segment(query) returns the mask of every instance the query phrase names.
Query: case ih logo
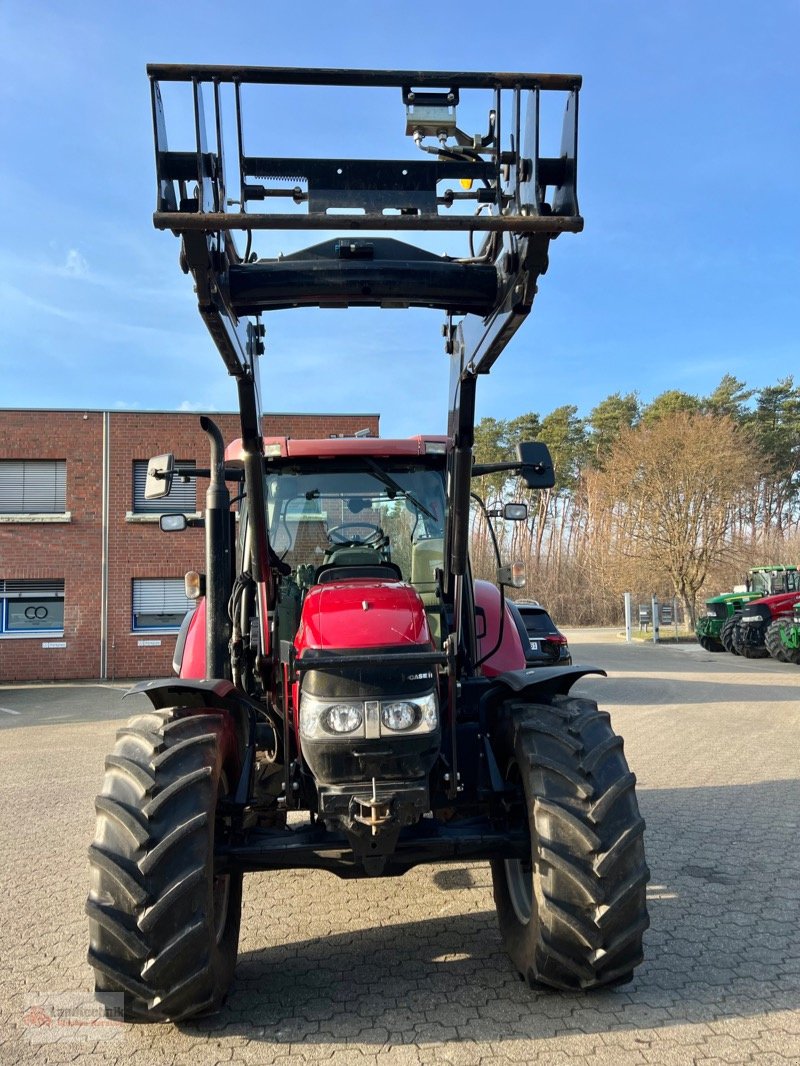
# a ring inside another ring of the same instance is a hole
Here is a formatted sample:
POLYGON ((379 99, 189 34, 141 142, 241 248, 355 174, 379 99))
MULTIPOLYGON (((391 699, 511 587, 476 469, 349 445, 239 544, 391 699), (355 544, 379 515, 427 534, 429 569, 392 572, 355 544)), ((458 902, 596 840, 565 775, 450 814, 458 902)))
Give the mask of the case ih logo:
POLYGON ((433 678, 433 674, 429 672, 416 673, 418 674, 409 675, 407 678, 408 681, 415 681, 428 680, 433 678))

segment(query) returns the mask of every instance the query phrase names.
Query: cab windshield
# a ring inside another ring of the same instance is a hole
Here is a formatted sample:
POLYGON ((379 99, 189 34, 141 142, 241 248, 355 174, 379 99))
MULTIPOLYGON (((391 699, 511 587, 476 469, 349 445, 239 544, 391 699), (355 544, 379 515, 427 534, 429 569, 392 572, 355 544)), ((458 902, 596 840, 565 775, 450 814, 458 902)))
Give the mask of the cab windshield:
POLYGON ((758 592, 762 595, 766 595, 793 592, 800 590, 800 571, 793 570, 781 571, 765 571, 754 571, 751 584, 752 590, 758 592))
MULTIPOLYGON (((271 548, 308 584, 318 579, 320 568, 371 567, 393 564, 385 570, 427 592, 435 588, 435 569, 443 567, 444 487, 442 471, 408 464, 385 464, 366 457, 337 468, 305 470, 299 465, 269 468, 264 478, 271 548)), ((341 576, 346 578, 348 570, 342 569, 341 576)))

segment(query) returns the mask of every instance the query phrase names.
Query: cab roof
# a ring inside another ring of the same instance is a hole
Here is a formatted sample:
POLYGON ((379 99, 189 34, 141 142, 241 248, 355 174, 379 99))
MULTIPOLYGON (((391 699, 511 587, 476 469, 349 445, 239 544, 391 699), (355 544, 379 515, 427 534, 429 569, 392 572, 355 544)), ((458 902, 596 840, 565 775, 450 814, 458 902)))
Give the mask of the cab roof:
MULTIPOLYGON (((298 439, 284 437, 264 437, 265 458, 334 458, 342 456, 358 456, 381 457, 420 456, 445 453, 450 444, 448 436, 427 435, 400 439, 386 439, 374 437, 348 438, 298 439)), ((226 462, 241 461, 244 457, 241 437, 228 444, 225 455, 226 462)))

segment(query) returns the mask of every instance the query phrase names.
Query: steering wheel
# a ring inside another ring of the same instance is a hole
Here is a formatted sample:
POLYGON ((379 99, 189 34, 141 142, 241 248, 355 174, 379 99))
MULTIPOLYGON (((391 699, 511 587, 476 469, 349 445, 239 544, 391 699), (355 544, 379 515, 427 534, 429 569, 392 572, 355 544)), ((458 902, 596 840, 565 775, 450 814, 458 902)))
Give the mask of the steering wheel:
POLYGON ((351 522, 332 527, 327 532, 328 539, 335 545, 352 547, 367 546, 375 546, 381 543, 385 538, 385 534, 381 527, 375 524, 367 522, 351 522), (354 535, 348 536, 342 535, 351 530, 371 530, 364 538, 354 535))

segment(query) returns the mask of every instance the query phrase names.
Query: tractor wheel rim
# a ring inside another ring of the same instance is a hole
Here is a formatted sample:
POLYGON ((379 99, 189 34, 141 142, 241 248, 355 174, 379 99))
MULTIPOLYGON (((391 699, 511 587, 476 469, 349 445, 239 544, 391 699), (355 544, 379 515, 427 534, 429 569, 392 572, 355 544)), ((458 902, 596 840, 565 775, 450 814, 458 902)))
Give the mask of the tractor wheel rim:
POLYGON ((522 925, 528 925, 531 919, 532 909, 532 873, 530 865, 518 859, 504 860, 507 887, 511 904, 518 922, 522 925))
MULTIPOLYGON (((507 889, 512 908, 519 923, 524 926, 529 924, 531 919, 533 902, 532 867, 532 860, 524 862, 518 859, 504 860, 505 876, 507 889)), ((510 782, 516 781, 518 786, 522 785, 517 761, 513 759, 509 763, 505 778, 510 782)))
MULTIPOLYGON (((212 883, 213 915, 216 945, 220 944, 224 936, 227 923, 230 897, 230 875, 214 875, 212 883)), ((228 792, 227 778, 223 770, 220 777, 219 788, 219 796, 226 796, 228 792)), ((219 828, 219 821, 216 827, 219 828)))
POLYGON ((217 945, 221 943, 225 933, 227 922, 230 892, 230 875, 223 875, 214 878, 213 891, 215 937, 217 945))

